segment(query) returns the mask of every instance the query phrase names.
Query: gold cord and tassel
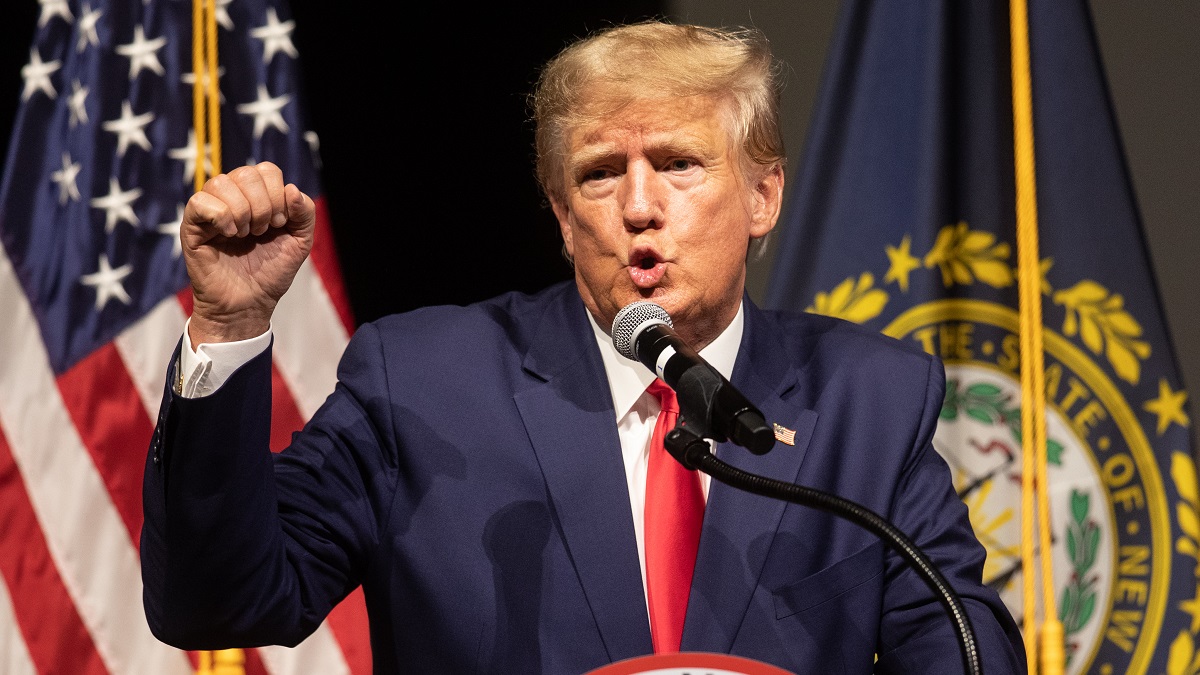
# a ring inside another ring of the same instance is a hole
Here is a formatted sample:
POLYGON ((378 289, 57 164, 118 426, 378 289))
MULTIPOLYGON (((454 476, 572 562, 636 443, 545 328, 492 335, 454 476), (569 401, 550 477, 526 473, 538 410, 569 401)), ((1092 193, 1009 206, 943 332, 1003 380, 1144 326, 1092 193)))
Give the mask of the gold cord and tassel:
POLYGON ((1023 587, 1023 628, 1029 674, 1037 675, 1040 665, 1042 675, 1062 675, 1064 667, 1063 628, 1059 618, 1054 594, 1048 492, 1042 305, 1039 256, 1028 14, 1026 0, 1010 0, 1010 20, 1018 262, 1022 404, 1022 457, 1021 552, 1023 587), (1042 583, 1042 621, 1038 624, 1036 581, 1039 570, 1042 583), (1035 555, 1035 528, 1038 542, 1035 555), (1040 559, 1040 571, 1034 558, 1040 559))
POLYGON ((208 178, 207 171, 211 165, 212 176, 221 173, 221 138, 220 97, 218 71, 217 30, 215 0, 193 0, 193 40, 192 61, 194 78, 193 87, 193 128, 196 141, 196 161, 194 189, 199 192, 208 178))

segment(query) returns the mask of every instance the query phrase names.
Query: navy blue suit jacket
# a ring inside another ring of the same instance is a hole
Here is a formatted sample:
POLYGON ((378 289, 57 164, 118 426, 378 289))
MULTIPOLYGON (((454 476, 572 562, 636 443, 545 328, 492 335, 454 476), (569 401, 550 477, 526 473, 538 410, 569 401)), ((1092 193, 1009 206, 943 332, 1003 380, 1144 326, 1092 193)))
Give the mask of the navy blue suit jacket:
MULTIPOLYGON (((532 296, 513 294, 467 307, 435 307, 386 318, 358 329, 340 363, 338 388, 282 455, 268 452, 270 353, 256 357, 209 397, 188 400, 166 393, 147 464, 142 554, 147 618, 159 639, 186 649, 297 643, 314 629, 334 604, 360 583, 364 587, 377 672, 572 674, 652 651, 629 500, 607 379, 581 300, 571 283, 532 296)), ((964 598, 990 674, 1023 671, 1020 635, 997 595, 980 583, 984 551, 972 534, 965 507, 953 492, 949 470, 930 444, 945 388, 940 361, 877 334, 822 316, 764 313, 747 301, 745 331, 731 381, 773 421, 796 431, 795 441, 758 458, 735 446, 720 446, 717 455, 749 471, 836 493, 890 519, 927 553, 964 598)), ((829 514, 744 493, 714 481, 709 496, 681 648, 737 654, 805 673, 961 672, 959 650, 946 615, 923 582, 871 534, 829 514)))

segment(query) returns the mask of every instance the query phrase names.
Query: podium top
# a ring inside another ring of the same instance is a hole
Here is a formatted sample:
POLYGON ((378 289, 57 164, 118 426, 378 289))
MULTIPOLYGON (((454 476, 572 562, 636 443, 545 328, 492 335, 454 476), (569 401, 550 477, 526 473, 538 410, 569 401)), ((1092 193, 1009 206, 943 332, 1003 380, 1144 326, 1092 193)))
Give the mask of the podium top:
POLYGON ((793 673, 760 661, 730 655, 700 652, 679 653, 652 655, 623 660, 590 671, 584 675, 796 675, 793 673))

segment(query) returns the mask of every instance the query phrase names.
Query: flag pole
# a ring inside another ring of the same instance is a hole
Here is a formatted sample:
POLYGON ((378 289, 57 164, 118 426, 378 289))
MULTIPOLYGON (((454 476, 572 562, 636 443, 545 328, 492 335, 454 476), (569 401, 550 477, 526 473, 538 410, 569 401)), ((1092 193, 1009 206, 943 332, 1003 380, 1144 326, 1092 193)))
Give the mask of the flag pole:
MULTIPOLYGON (((212 171, 214 175, 221 172, 220 113, 220 95, 218 77, 218 62, 215 0, 193 0, 192 62, 194 79, 193 86, 193 127, 196 146, 194 190, 201 191, 208 177, 206 169, 206 148, 211 147, 212 171)), ((198 651, 196 675, 244 675, 245 653, 240 649, 198 651)))
POLYGON ((1026 655, 1030 675, 1037 675, 1040 660, 1042 675, 1061 675, 1064 666, 1063 631, 1054 594, 1049 514, 1046 428, 1045 423, 1044 342, 1041 298, 1042 288, 1039 257, 1028 11, 1026 0, 1010 0, 1010 24, 1018 266, 1020 317, 1023 451, 1021 529, 1026 655), (1041 564, 1043 618, 1040 632, 1037 627, 1034 546, 1035 497, 1036 501, 1038 558, 1041 564))

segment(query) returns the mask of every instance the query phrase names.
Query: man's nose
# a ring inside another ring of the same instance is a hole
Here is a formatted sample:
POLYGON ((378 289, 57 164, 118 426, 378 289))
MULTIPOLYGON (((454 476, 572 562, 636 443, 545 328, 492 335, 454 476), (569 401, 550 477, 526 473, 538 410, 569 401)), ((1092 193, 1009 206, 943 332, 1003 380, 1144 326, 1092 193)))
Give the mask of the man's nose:
POLYGON ((632 163, 628 168, 623 183, 623 218, 628 228, 637 229, 657 228, 662 226, 661 178, 649 163, 632 163))

